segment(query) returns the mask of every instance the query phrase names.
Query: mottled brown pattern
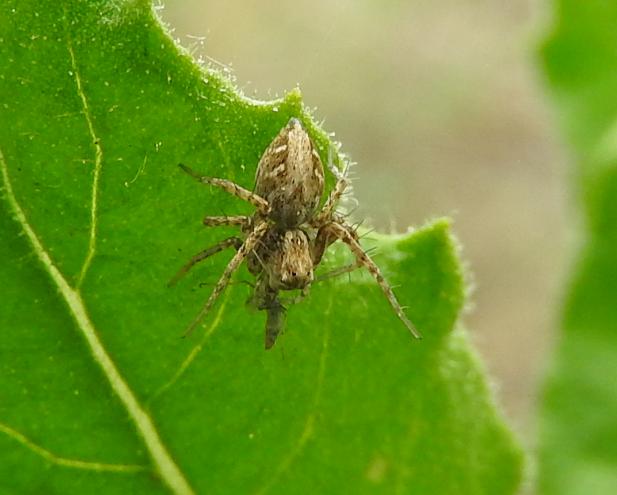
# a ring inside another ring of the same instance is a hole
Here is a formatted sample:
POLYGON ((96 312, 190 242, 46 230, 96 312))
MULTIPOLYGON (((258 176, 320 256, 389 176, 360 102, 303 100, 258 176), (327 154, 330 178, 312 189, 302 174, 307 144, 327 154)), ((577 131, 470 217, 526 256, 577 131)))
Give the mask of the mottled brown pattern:
POLYGON ((315 210, 323 193, 324 183, 324 171, 318 153, 313 153, 315 147, 298 119, 292 118, 286 127, 282 129, 264 153, 257 167, 255 187, 255 193, 264 198, 271 207, 270 218, 281 227, 288 228, 298 227, 312 218, 315 210))
POLYGON ((242 216, 206 216, 203 220, 203 224, 206 226, 221 226, 236 225, 246 229, 249 226, 251 221, 250 217, 242 216))
POLYGON ((211 308, 218 297, 225 289, 234 271, 246 260, 248 269, 256 278, 251 303, 267 313, 265 344, 266 350, 273 346, 284 325, 286 304, 293 304, 306 296, 314 277, 314 269, 321 262, 325 249, 339 239, 349 246, 356 259, 354 264, 321 276, 320 280, 364 266, 375 279, 397 315, 416 338, 420 336, 401 308, 391 288, 376 265, 360 245, 356 232, 335 209, 348 184, 345 173, 341 173, 329 160, 328 166, 337 180, 321 211, 317 211, 324 187, 324 169, 318 154, 309 136, 298 119, 292 118, 268 146, 258 164, 254 193, 228 180, 202 176, 182 164, 183 170, 203 184, 213 185, 254 205, 256 209, 254 216, 206 217, 203 222, 208 226, 234 225, 240 226, 245 238, 231 237, 197 254, 175 275, 169 284, 174 284, 198 262, 228 247, 234 247, 237 251, 217 283, 205 305, 187 329, 187 334, 193 330, 211 308), (300 296, 284 300, 279 297, 279 291, 300 290, 300 296))

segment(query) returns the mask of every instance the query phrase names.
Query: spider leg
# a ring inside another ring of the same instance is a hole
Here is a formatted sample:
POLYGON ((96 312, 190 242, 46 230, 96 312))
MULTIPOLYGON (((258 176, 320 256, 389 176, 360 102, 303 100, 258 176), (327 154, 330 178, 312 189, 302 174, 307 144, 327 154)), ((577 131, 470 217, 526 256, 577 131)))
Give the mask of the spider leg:
POLYGON ((334 269, 319 276, 314 279, 313 283, 321 282, 322 281, 339 276, 346 273, 349 273, 361 267, 363 265, 357 261, 354 263, 350 264, 334 269))
POLYGON ((197 263, 225 249, 233 246, 237 251, 242 245, 242 240, 239 238, 234 236, 226 239, 211 247, 197 254, 190 259, 188 263, 184 265, 168 283, 167 286, 170 287, 174 285, 197 263))
MULTIPOLYGON (((240 280, 236 281, 232 281, 228 282, 228 285, 245 285, 252 288, 253 289, 255 288, 255 284, 247 280, 240 280)), ((216 284, 213 283, 207 282, 201 282, 199 285, 200 289, 202 287, 212 286, 216 284)))
POLYGON ((408 319, 398 301, 392 289, 383 276, 379 268, 366 253, 358 242, 357 235, 344 225, 334 222, 325 226, 330 232, 327 238, 332 236, 341 240, 347 245, 355 256, 358 264, 365 267, 375 279, 385 295, 394 311, 415 338, 422 338, 410 320, 408 319))
POLYGON ((336 184, 330 193, 321 211, 317 214, 315 224, 320 225, 329 220, 332 216, 334 209, 348 186, 349 186, 350 182, 346 177, 348 169, 347 165, 342 173, 332 162, 329 158, 328 163, 328 167, 337 180, 336 184))
POLYGON ((226 288, 233 273, 240 265, 245 258, 253 249, 266 232, 269 226, 267 222, 260 222, 246 238, 236 253, 227 266, 204 306, 187 328, 184 334, 185 337, 190 334, 213 306, 216 300, 226 288))
POLYGON ((216 186, 237 197, 252 204, 263 216, 267 215, 270 209, 268 202, 260 196, 227 179, 214 178, 200 175, 199 173, 180 163, 179 165, 181 169, 201 183, 216 186))
POLYGON ((355 230, 345 224, 342 220, 335 216, 334 222, 327 223, 320 227, 313 243, 312 252, 313 265, 317 266, 321 261, 326 249, 334 242, 340 238, 340 235, 331 227, 334 225, 342 225, 348 235, 352 236, 357 242, 359 239, 355 231, 355 230))
MULTIPOLYGON (((313 283, 316 283, 324 281, 328 279, 337 277, 346 273, 350 273, 363 266, 359 261, 355 261, 357 262, 333 269, 325 273, 318 276, 314 279, 313 283)), ((377 248, 371 248, 364 251, 370 257, 377 248)))
POLYGON ((243 228, 247 227, 250 223, 250 217, 244 216, 206 216, 203 220, 203 224, 206 226, 222 226, 237 225, 243 228))

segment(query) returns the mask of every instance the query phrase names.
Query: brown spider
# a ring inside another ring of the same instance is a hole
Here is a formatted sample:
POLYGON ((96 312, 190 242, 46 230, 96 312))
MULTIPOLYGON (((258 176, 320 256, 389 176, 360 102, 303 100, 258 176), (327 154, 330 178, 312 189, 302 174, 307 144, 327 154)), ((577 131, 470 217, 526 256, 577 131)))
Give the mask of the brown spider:
POLYGON ((202 309, 188 327, 185 335, 191 332, 209 311, 228 284, 233 273, 246 258, 249 271, 257 278, 252 299, 258 308, 267 311, 265 342, 266 350, 273 346, 283 325, 285 308, 278 296, 279 291, 300 289, 305 296, 314 278, 314 270, 319 264, 327 247, 340 238, 348 246, 357 259, 355 264, 334 271, 321 278, 346 272, 364 265, 376 280, 399 318, 416 338, 421 337, 404 313, 393 292, 378 268, 361 246, 356 232, 334 209, 350 182, 332 163, 327 163, 337 182, 320 210, 318 208, 324 189, 324 169, 319 156, 309 136, 298 119, 292 117, 265 151, 258 164, 254 192, 250 191, 228 180, 203 176, 180 163, 182 169, 201 183, 216 186, 231 194, 252 204, 257 210, 252 216, 206 216, 202 222, 207 226, 238 225, 245 236, 228 238, 194 256, 168 284, 173 285, 197 263, 226 248, 233 247, 237 251, 227 266, 202 309))

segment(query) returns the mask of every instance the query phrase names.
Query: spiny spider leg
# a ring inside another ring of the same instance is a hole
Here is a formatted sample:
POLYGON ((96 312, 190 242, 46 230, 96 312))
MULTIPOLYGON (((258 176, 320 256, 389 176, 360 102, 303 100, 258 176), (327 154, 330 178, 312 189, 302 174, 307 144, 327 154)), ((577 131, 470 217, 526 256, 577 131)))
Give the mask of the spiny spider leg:
POLYGON ((206 226, 224 226, 237 225, 244 228, 250 224, 250 218, 246 216, 206 216, 203 220, 203 224, 206 226))
MULTIPOLYGON (((247 280, 239 280, 237 281, 230 281, 229 280, 228 285, 246 285, 251 288, 253 289, 255 288, 255 284, 247 280)), ((206 282, 200 282, 199 285, 200 289, 201 287, 214 286, 215 284, 216 283, 206 282)))
POLYGON ((200 175, 199 173, 180 163, 179 167, 188 174, 200 182, 218 187, 231 194, 241 199, 250 203, 257 208, 260 213, 265 216, 269 213, 270 208, 268 202, 260 196, 227 179, 214 178, 200 175))
POLYGON ((192 257, 176 274, 168 283, 167 286, 170 287, 176 284, 194 265, 203 260, 225 249, 233 246, 237 251, 242 245, 242 240, 236 236, 230 237, 208 248, 192 257))
POLYGON ((328 167, 337 180, 336 184, 330 193, 322 209, 318 214, 315 223, 320 224, 332 217, 334 209, 348 186, 350 182, 346 177, 348 166, 347 164, 343 173, 333 164, 330 158, 328 161, 328 167))
MULTIPOLYGON (((321 282, 329 279, 337 277, 346 273, 350 273, 363 266, 360 261, 356 261, 356 262, 333 269, 327 272, 316 277, 312 282, 315 283, 321 282)), ((370 257, 377 248, 371 248, 363 251, 370 257)))
POLYGON ((334 242, 341 237, 332 229, 331 225, 341 225, 346 226, 346 230, 356 241, 360 241, 355 229, 346 225, 343 219, 338 216, 334 215, 332 220, 327 223, 321 225, 315 238, 312 249, 312 260, 314 266, 318 266, 327 248, 334 242))
POLYGON ((313 283, 324 281, 331 278, 337 277, 343 274, 351 272, 361 267, 363 265, 358 261, 354 263, 337 268, 323 274, 317 277, 313 281, 313 283))
POLYGON ((264 221, 256 225, 254 229, 247 237, 227 266, 212 292, 209 298, 202 309, 186 329, 184 336, 189 335, 195 328, 208 312, 214 304, 216 300, 225 289, 233 273, 240 265, 246 256, 252 251, 269 227, 268 223, 264 221))
POLYGON ((336 223, 331 223, 324 227, 329 229, 332 236, 341 240, 347 245, 355 256, 359 264, 367 268, 379 285, 387 299, 399 318, 409 330, 414 337, 419 339, 421 336, 405 314, 390 286, 383 276, 379 268, 365 252, 359 243, 355 234, 346 226, 336 223))

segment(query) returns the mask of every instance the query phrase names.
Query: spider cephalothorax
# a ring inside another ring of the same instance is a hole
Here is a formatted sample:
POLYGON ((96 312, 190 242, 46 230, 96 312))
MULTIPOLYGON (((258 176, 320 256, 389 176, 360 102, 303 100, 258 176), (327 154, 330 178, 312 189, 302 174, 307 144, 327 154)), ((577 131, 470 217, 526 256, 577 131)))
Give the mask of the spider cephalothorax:
POLYGON ((260 275, 267 283, 268 287, 274 290, 284 290, 303 289, 310 285, 313 280, 313 260, 310 241, 306 232, 300 229, 280 230, 272 227, 264 236, 261 242, 249 256, 250 271, 255 275, 260 275))
POLYGON ((314 272, 329 245, 339 239, 348 245, 357 260, 355 264, 336 273, 364 266, 374 277, 398 316, 416 338, 420 336, 404 313, 390 287, 375 264, 361 247, 355 231, 334 209, 348 185, 348 180, 332 163, 328 164, 337 181, 322 207, 318 210, 324 187, 324 169, 318 153, 309 136, 298 119, 292 118, 267 148, 258 164, 254 193, 228 180, 203 176, 180 164, 183 170, 202 183, 216 186, 252 204, 257 209, 251 217, 244 216, 206 217, 203 223, 208 226, 238 225, 243 237, 230 237, 194 256, 169 283, 174 283, 196 263, 228 247, 233 247, 237 250, 201 311, 189 326, 186 333, 192 331, 210 309, 228 284, 233 273, 245 259, 249 270, 256 278, 252 300, 258 308, 267 311, 265 343, 267 349, 272 347, 283 325, 285 308, 279 297, 279 291, 300 289, 304 295, 314 280, 314 272))

